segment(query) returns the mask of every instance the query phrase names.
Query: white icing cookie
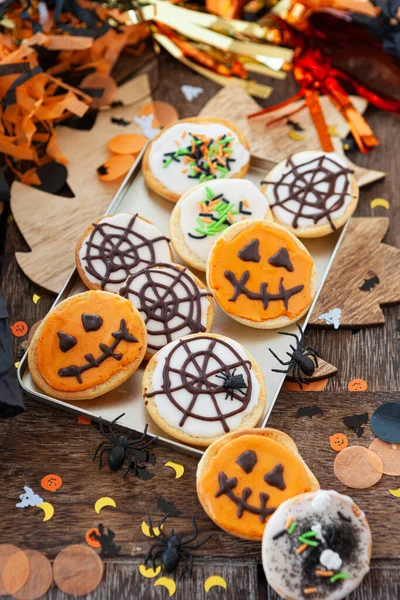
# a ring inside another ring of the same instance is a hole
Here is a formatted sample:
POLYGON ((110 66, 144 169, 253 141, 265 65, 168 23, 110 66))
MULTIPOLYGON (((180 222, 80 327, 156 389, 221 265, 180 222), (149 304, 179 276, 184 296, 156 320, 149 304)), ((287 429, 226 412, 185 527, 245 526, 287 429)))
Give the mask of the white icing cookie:
POLYGON ((123 297, 128 298, 139 311, 145 322, 148 336, 147 357, 150 357, 167 344, 188 334, 210 331, 214 311, 212 297, 202 282, 183 266, 173 264, 157 263, 129 277, 119 293, 123 297))
POLYGON ((248 219, 262 219, 271 217, 267 199, 251 181, 244 179, 227 180, 223 179, 203 183, 185 193, 178 202, 171 215, 170 224, 170 230, 171 240, 176 251, 186 262, 195 268, 205 271, 208 257, 213 243, 232 223, 248 219))
POLYGON ((167 345, 152 358, 147 367, 143 379, 143 392, 146 407, 154 420, 161 428, 180 440, 199 445, 206 446, 226 432, 255 425, 261 417, 265 404, 265 387, 262 372, 253 358, 240 344, 229 338, 213 334, 197 334, 182 338, 167 345))
POLYGON ((148 266, 161 261, 173 260, 173 255, 169 241, 155 225, 136 214, 120 213, 107 216, 97 221, 87 229, 78 243, 75 256, 77 268, 84 283, 91 289, 100 289, 116 293, 129 275, 137 272, 148 266))
POLYGON ((357 205, 358 197, 358 186, 344 157, 334 153, 328 153, 320 151, 305 151, 293 155, 281 162, 268 173, 262 188, 268 199, 275 220, 300 237, 319 237, 330 233, 344 224, 354 211, 357 205))
POLYGON ((247 170, 250 157, 247 141, 234 125, 220 119, 194 118, 178 122, 164 129, 152 142, 148 148, 144 157, 143 170, 147 185, 164 197, 175 202, 187 191, 196 184, 221 178, 242 177, 247 170))
POLYGON ((269 520, 264 532, 262 551, 263 566, 268 582, 275 591, 286 599, 337 600, 345 598, 358 586, 369 569, 372 542, 370 529, 364 514, 350 497, 331 491, 322 490, 294 497, 281 504, 269 520))

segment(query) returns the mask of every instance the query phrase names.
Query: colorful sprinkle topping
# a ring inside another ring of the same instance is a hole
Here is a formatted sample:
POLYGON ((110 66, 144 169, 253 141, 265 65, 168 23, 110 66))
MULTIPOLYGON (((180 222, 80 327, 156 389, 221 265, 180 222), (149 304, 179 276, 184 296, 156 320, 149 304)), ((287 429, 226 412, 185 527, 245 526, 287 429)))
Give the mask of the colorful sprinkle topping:
POLYGON ((239 202, 239 210, 235 210, 235 203, 230 202, 221 194, 215 195, 210 186, 205 186, 205 199, 199 202, 199 212, 196 220, 197 224, 195 228, 195 233, 188 233, 189 237, 196 239, 203 239, 208 236, 212 236, 222 232, 230 226, 234 221, 234 216, 239 214, 246 215, 251 215, 251 211, 244 210, 245 200, 239 202))
POLYGON ((232 142, 236 141, 236 137, 227 137, 226 134, 219 136, 215 139, 207 136, 193 133, 189 133, 192 142, 185 146, 180 146, 180 142, 176 141, 178 148, 174 151, 164 153, 163 166, 165 169, 173 162, 183 163, 188 168, 187 177, 193 179, 198 179, 199 183, 208 180, 225 177, 230 170, 230 163, 236 161, 229 156, 233 153, 232 142))
POLYGON ((330 580, 331 583, 335 583, 336 581, 341 580, 349 579, 349 574, 345 573, 337 573, 331 577, 330 580))
POLYGON ((293 522, 288 529, 288 533, 291 534, 294 532, 297 526, 297 523, 295 522, 293 522))

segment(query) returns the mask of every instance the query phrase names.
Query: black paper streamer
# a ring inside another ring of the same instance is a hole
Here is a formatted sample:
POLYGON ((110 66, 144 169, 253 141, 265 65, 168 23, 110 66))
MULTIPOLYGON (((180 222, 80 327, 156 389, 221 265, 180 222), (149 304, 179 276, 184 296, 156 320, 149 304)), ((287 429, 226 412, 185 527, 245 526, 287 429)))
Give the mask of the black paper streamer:
POLYGON ((10 418, 21 414, 24 410, 24 406, 17 378, 13 355, 12 341, 7 310, 5 304, 0 294, 0 418, 10 418))

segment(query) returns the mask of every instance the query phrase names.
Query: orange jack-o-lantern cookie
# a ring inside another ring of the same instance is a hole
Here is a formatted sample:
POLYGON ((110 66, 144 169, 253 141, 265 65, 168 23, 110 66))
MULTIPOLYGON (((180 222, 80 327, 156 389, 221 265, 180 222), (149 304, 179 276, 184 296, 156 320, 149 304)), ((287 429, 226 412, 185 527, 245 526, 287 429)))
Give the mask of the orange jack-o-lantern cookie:
POLYGON ((218 304, 231 317, 244 324, 257 328, 277 328, 286 326, 300 319, 309 308, 316 292, 316 269, 313 259, 302 243, 292 234, 279 225, 266 220, 246 220, 233 225, 220 235, 212 247, 207 264, 207 282, 218 304))
POLYGON ((318 482, 299 454, 296 446, 291 438, 278 430, 266 429, 250 429, 239 432, 230 432, 215 442, 207 449, 199 463, 197 473, 197 491, 199 499, 206 513, 222 529, 238 537, 254 540, 261 540, 266 522, 282 502, 298 494, 319 489, 318 482))
POLYGON ((104 394, 126 381, 135 371, 140 364, 145 354, 147 345, 147 335, 145 325, 139 313, 129 300, 124 299, 112 293, 99 291, 89 291, 66 299, 50 311, 35 333, 29 348, 29 368, 35 383, 49 395, 60 399, 75 400, 90 399, 104 394))

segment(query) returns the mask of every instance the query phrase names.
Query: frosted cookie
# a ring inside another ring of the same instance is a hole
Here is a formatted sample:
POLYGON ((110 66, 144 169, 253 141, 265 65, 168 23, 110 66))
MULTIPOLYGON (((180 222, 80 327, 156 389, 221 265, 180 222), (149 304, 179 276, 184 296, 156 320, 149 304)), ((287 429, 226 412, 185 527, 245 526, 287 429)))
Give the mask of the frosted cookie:
POLYGON ((186 443, 202 446, 207 446, 223 434, 230 431, 255 426, 263 414, 266 398, 264 379, 260 368, 253 357, 237 342, 229 338, 214 334, 194 334, 170 343, 157 353, 148 364, 143 377, 143 394, 146 407, 156 424, 170 435, 186 443))
POLYGON ((78 242, 75 255, 77 269, 82 280, 90 289, 100 289, 116 293, 129 275, 157 262, 173 261, 173 254, 169 241, 155 225, 137 214, 119 213, 101 218, 89 227, 78 242))
POLYGON ((321 237, 331 233, 343 225, 355 211, 358 202, 359 192, 357 183, 345 158, 335 153, 327 153, 320 151, 305 151, 293 155, 281 162, 268 173, 262 188, 268 199, 275 220, 280 224, 299 237, 321 237))
POLYGON ((170 234, 172 243, 177 254, 187 263, 197 269, 205 271, 208 257, 212 245, 219 236, 223 232, 233 223, 247 219, 257 219, 272 218, 267 199, 251 181, 245 179, 237 180, 230 180, 225 179, 206 182, 186 192, 177 203, 171 215, 170 222, 170 234))
POLYGON ((109 292, 89 291, 68 298, 52 309, 41 323, 34 335, 29 348, 29 369, 36 384, 47 394, 53 397, 72 401, 90 399, 103 395, 126 381, 136 370, 142 361, 146 352, 147 338, 145 325, 138 311, 129 301, 109 292))
POLYGON ((248 169, 250 159, 249 146, 247 140, 237 127, 229 122, 222 119, 201 117, 190 118, 172 124, 161 131, 148 146, 143 159, 143 172, 147 185, 158 194, 175 203, 182 195, 196 184, 221 178, 240 178, 244 176, 248 169))
POLYGON ((282 328, 300 319, 308 310, 316 293, 316 271, 313 259, 302 243, 287 230, 271 221, 263 220, 255 221, 251 220, 236 223, 223 232, 212 246, 207 265, 207 281, 216 301, 227 314, 243 324, 258 328, 282 328))
POLYGON ((251 540, 261 540, 266 523, 282 502, 300 493, 319 489, 318 482, 299 454, 296 445, 289 436, 275 429, 263 428, 229 433, 212 444, 206 451, 198 464, 197 475, 197 491, 200 503, 207 514, 219 527, 235 536, 251 540))
POLYGON ((119 293, 123 297, 128 298, 139 311, 145 322, 148 336, 148 342, 146 358, 149 358, 159 350, 172 341, 189 334, 209 331, 212 324, 214 312, 214 304, 211 295, 202 282, 183 266, 174 264, 158 263, 129 277, 119 293))
POLYGON ((284 502, 271 517, 265 529, 262 548, 263 567, 269 584, 279 595, 288 600, 314 599, 319 600, 339 600, 347 597, 360 583, 369 569, 372 542, 370 529, 366 517, 350 497, 331 491, 320 490, 316 492, 304 494, 284 502))

